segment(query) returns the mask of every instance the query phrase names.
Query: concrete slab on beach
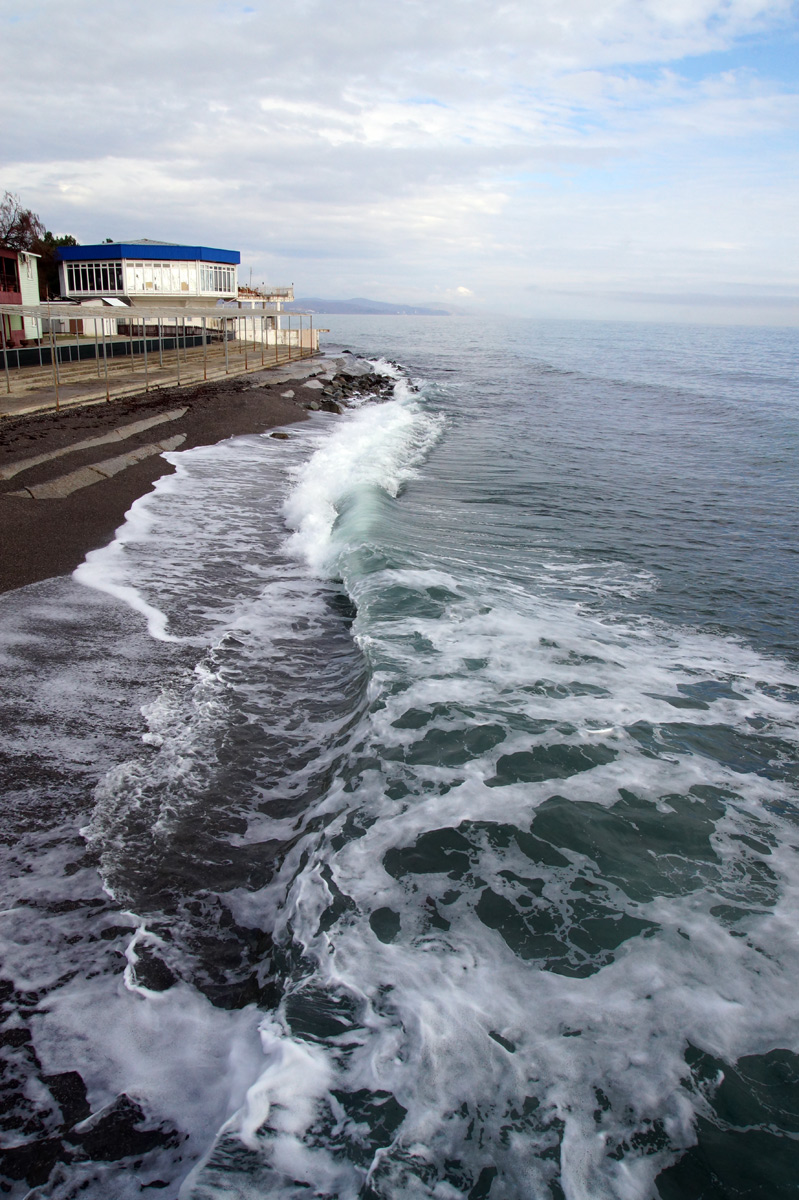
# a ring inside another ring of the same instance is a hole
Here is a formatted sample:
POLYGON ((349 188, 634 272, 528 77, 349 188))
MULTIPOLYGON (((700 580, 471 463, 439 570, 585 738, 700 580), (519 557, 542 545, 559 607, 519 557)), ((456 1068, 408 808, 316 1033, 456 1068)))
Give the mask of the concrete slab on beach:
POLYGON ((151 456, 176 449, 186 440, 186 434, 181 434, 158 443, 154 443, 140 447, 125 454, 85 466, 51 480, 12 492, 12 496, 29 497, 35 500, 61 499, 84 487, 92 485, 109 478, 151 456))
POLYGON ((36 466, 59 457, 85 449, 92 449, 101 445, 127 439, 160 424, 174 420, 184 415, 187 410, 182 408, 115 428, 102 435, 81 441, 35 456, 5 465, 0 465, 0 480, 7 480, 36 466))

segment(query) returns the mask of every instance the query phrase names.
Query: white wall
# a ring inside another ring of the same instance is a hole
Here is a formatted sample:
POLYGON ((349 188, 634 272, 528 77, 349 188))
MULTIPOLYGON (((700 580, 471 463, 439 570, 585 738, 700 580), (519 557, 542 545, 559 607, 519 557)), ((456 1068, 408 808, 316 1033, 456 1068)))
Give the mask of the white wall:
MULTIPOLYGON (((37 256, 21 250, 18 256, 18 271, 20 282, 21 301, 23 305, 38 305, 40 301, 37 260, 37 256)), ((24 316, 23 321, 24 339, 37 339, 41 336, 39 328, 39 322, 34 318, 24 316)))

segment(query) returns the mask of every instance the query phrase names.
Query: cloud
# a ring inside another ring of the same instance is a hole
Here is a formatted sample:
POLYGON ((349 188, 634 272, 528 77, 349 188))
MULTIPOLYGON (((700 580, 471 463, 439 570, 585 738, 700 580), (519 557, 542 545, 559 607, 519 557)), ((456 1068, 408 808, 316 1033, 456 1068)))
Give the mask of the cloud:
POLYGON ((42 214, 49 227, 87 241, 106 236, 143 236, 235 246, 259 276, 279 281, 282 270, 297 271, 302 290, 418 301, 447 290, 441 280, 467 277, 480 295, 502 295, 510 305, 531 304, 530 281, 563 297, 576 279, 587 295, 598 288, 646 294, 662 288, 710 296, 726 279, 751 287, 786 280, 796 240, 792 216, 799 100, 795 89, 746 65, 744 47, 797 36, 789 0, 580 0, 403 0, 380 6, 369 0, 296 0, 293 5, 176 0, 166 7, 151 0, 77 0, 67 9, 51 0, 31 0, 22 19, 0 18, 4 42, 2 182, 42 214), (704 74, 685 70, 686 56, 729 56, 704 74))

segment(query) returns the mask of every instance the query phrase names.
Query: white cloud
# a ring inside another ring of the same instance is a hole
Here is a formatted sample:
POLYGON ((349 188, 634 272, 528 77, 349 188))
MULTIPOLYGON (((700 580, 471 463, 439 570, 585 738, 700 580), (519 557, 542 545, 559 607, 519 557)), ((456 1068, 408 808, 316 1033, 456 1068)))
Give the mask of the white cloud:
POLYGON ((686 69, 684 56, 735 50, 737 38, 795 36, 789 0, 594 0, 401 0, 386 6, 367 0, 296 0, 290 7, 271 1, 177 0, 165 7, 150 0, 77 0, 67 8, 50 0, 32 0, 13 23, 0 14, 4 46, 2 185, 18 192, 54 228, 88 241, 106 236, 149 236, 239 247, 259 277, 290 278, 305 292, 415 300, 446 294, 444 279, 468 277, 479 295, 538 310, 543 294, 595 296, 600 292, 641 296, 683 288, 703 295, 714 288, 788 286, 794 250, 795 135, 799 114, 797 91, 748 68, 743 52, 704 73, 686 69))

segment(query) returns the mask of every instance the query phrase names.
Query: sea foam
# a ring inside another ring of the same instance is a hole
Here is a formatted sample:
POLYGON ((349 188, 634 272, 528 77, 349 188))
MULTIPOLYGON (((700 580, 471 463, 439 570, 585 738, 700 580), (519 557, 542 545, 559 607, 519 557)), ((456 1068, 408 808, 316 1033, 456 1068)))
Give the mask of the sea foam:
POLYGON ((365 537, 372 515, 379 513, 379 495, 396 497, 441 434, 443 419, 423 412, 405 379, 399 376, 395 385, 395 399, 379 404, 367 404, 345 415, 340 427, 324 439, 308 461, 296 469, 294 486, 283 507, 286 520, 293 533, 286 543, 289 552, 307 564, 318 575, 334 575, 342 568, 339 559, 345 547, 365 537))

